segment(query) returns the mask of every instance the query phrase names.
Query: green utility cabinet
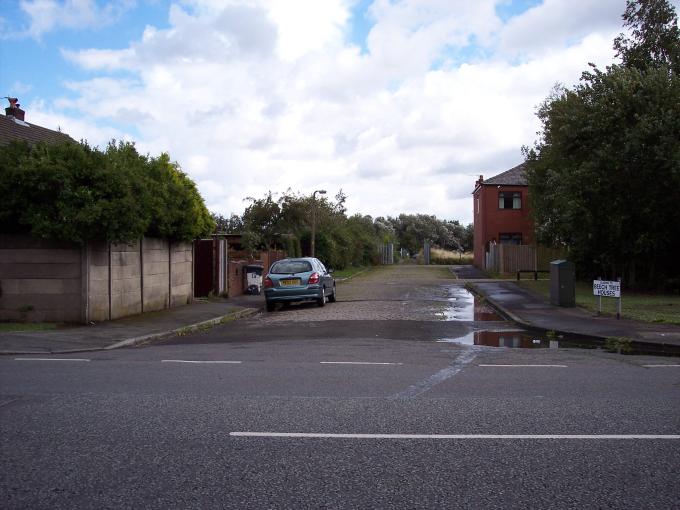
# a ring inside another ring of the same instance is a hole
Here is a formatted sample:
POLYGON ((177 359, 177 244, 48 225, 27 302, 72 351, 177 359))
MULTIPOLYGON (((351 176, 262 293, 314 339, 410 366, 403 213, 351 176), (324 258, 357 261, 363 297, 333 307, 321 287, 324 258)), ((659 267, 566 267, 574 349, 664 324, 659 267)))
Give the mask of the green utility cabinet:
POLYGON ((550 302, 554 305, 566 307, 575 307, 575 265, 571 262, 564 260, 555 260, 550 263, 550 302))

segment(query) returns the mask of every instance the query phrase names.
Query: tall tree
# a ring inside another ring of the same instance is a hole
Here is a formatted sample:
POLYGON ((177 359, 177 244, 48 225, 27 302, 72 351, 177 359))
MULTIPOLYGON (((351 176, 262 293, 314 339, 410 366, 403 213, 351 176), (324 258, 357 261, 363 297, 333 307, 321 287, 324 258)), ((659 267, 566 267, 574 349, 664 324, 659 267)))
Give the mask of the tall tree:
POLYGON ((215 225, 215 233, 242 233, 244 226, 242 218, 236 214, 233 214, 228 218, 220 214, 212 213, 211 215, 215 225))
POLYGON ((680 32, 677 15, 672 5, 666 0, 628 0, 626 9, 622 17, 624 21, 623 27, 629 29, 629 34, 621 33, 614 41, 614 47, 624 66, 642 69, 665 66, 671 69, 676 73, 680 73, 680 32))
POLYGON ((580 84, 571 90, 556 88, 537 111, 543 127, 541 137, 532 149, 525 149, 532 210, 539 240, 550 243, 568 245, 582 275, 622 276, 628 285, 679 285, 680 270, 674 261, 680 248, 677 226, 680 222, 680 119, 680 75, 674 67, 680 42, 677 29, 677 17, 666 1, 628 2, 624 20, 625 25, 633 28, 633 39, 617 38, 615 45, 625 65, 613 65, 602 71, 593 66, 591 70, 583 73, 580 84))
POLYGON ((243 216, 243 220, 245 231, 250 233, 247 236, 253 245, 255 240, 265 248, 271 247, 279 228, 282 218, 281 206, 274 198, 271 190, 263 199, 257 199, 250 197, 246 199, 251 202, 244 212, 243 216))

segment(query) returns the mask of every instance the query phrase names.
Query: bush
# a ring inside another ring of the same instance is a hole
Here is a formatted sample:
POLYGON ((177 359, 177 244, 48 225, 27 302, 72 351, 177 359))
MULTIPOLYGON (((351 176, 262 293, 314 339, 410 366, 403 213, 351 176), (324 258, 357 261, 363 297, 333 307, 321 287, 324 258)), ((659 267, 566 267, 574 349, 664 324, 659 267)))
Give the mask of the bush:
POLYGON ((0 148, 0 195, 4 197, 0 204, 0 232, 13 233, 28 233, 41 238, 82 243, 91 240, 102 240, 114 242, 129 242, 146 235, 174 240, 189 240, 210 233, 215 226, 195 185, 165 153, 156 159, 139 155, 132 143, 111 143, 104 152, 83 143, 41 144, 30 146, 25 143, 14 143, 0 148))

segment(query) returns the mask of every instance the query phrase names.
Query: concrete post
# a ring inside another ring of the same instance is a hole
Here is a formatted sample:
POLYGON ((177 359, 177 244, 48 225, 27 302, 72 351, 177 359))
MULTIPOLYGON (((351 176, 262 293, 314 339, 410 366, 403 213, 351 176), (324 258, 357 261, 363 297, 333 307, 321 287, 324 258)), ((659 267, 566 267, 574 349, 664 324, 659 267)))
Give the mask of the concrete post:
POLYGON ((141 313, 144 313, 144 246, 144 239, 143 235, 140 239, 139 246, 140 282, 140 287, 141 309, 141 313))
POLYGON ((112 316, 112 255, 111 244, 109 241, 108 246, 108 320, 111 320, 112 316))
POLYGON ((88 242, 81 248, 81 319, 83 323, 87 324, 90 320, 89 302, 90 286, 90 243, 88 242))
MULTIPOLYGON (((172 242, 169 240, 167 240, 168 246, 168 303, 167 307, 168 309, 172 308, 172 242)), ((192 295, 193 293, 193 285, 192 287, 192 295)), ((193 270, 193 263, 192 265, 192 272, 193 270)), ((192 282, 193 280, 193 274, 192 276, 192 282)))

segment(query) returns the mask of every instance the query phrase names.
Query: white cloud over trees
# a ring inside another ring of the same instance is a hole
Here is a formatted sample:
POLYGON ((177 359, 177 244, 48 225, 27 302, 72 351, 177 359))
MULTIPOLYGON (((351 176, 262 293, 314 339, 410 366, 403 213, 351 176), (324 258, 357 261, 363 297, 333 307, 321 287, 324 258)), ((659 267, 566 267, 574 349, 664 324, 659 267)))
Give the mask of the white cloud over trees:
POLYGON ((101 144, 111 137, 134 138, 142 151, 168 151, 197 182, 209 208, 224 214, 243 211, 245 196, 260 196, 267 190, 345 190, 349 211, 375 215, 421 212, 468 222, 473 217, 470 195, 477 175, 492 176, 520 162, 520 146, 532 143, 540 126, 533 112, 556 82, 573 85, 590 61, 604 67, 613 60, 612 40, 620 30, 624 0, 550 0, 504 22, 496 14, 497 1, 411 0, 400 1, 376 0, 366 14, 373 23, 363 46, 350 39, 353 2, 340 0, 274 1, 245 0, 209 1, 192 0, 169 7, 169 29, 150 26, 125 48, 63 48, 62 56, 91 73, 91 78, 69 84, 77 99, 40 105, 30 118, 59 125, 73 136, 101 144), (66 103, 73 115, 57 114, 66 103))

